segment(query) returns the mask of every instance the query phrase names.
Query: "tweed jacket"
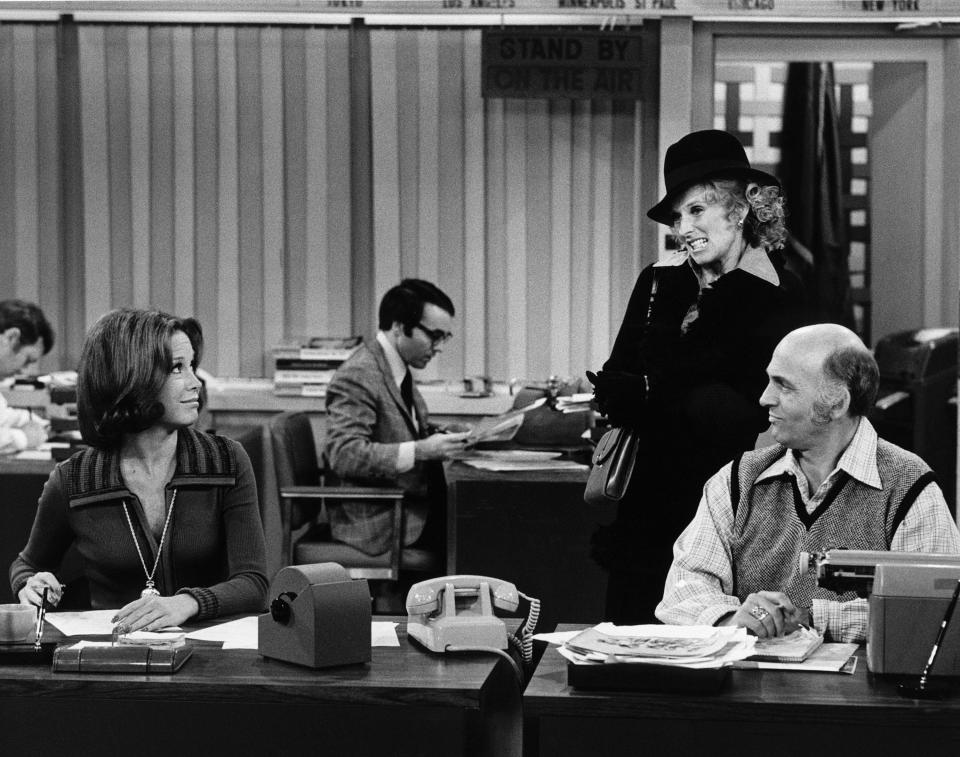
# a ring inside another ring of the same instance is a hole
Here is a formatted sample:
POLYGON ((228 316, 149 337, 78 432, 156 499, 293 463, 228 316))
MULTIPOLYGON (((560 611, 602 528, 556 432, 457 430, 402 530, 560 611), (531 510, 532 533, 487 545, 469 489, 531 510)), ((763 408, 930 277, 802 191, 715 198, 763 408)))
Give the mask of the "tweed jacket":
MULTIPOLYGON (((264 539, 252 466, 243 448, 232 440, 183 428, 178 434, 175 472, 167 487, 178 492, 154 580, 161 594, 188 593, 200 604, 197 619, 242 612, 258 612, 264 609, 267 588, 264 539)), ((145 583, 145 575, 123 507, 126 501, 133 529, 148 569, 155 563, 159 540, 149 527, 141 504, 121 478, 119 452, 86 448, 57 466, 44 486, 28 543, 10 568, 11 587, 15 596, 33 573, 44 571, 56 572, 67 549, 73 545, 80 555, 93 609, 117 609, 139 597, 145 583)))
MULTIPOLYGON (((325 463, 336 476, 357 485, 397 486, 405 491, 403 546, 411 544, 422 534, 429 508, 428 480, 440 467, 436 463, 416 462, 410 471, 400 472, 397 466, 399 444, 425 437, 430 431, 428 412, 422 396, 414 385, 413 395, 417 426, 406 408, 381 345, 375 341, 365 345, 339 367, 326 392, 327 428, 322 448, 325 463)), ((382 503, 353 501, 329 511, 332 536, 371 555, 381 554, 388 549, 392 533, 392 505, 382 503)))

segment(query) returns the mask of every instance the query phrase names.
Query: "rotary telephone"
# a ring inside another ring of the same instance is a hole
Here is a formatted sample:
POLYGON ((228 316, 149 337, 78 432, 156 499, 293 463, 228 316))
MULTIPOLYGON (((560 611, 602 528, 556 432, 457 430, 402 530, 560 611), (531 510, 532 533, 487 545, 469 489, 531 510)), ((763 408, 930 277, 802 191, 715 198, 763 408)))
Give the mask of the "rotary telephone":
POLYGON ((532 656, 532 635, 539 616, 539 601, 522 594, 509 582, 489 577, 473 575, 456 575, 425 580, 412 586, 407 594, 408 635, 433 652, 460 651, 481 648, 507 649, 512 642, 519 647, 524 660, 529 662, 532 656), (507 612, 516 612, 521 598, 529 602, 528 615, 514 637, 508 638, 505 623, 494 614, 494 608, 507 612))

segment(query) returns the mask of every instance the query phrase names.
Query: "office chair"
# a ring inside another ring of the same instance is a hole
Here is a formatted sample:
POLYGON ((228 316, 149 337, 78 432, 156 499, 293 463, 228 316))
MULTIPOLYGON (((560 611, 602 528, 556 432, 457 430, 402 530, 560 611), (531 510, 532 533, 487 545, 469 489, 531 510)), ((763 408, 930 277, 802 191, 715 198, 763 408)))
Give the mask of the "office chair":
POLYGON ((426 550, 401 546, 403 527, 403 489, 340 485, 319 465, 313 431, 307 414, 302 412, 284 412, 273 417, 269 423, 281 512, 282 556, 285 565, 335 562, 345 567, 351 577, 397 581, 401 570, 428 571, 436 568, 438 561, 434 554, 426 550), (349 545, 333 540, 323 509, 337 507, 342 499, 361 500, 380 500, 394 504, 392 547, 382 555, 371 556, 349 545))

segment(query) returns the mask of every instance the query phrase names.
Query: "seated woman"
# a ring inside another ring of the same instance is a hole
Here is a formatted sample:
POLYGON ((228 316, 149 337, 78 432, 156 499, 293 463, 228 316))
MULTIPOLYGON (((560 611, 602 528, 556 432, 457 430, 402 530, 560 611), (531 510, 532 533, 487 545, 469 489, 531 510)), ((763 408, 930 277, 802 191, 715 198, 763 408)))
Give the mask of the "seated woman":
POLYGON ((264 609, 266 592, 265 549, 253 470, 243 447, 231 440, 194 430, 200 407, 200 383, 195 372, 203 346, 200 324, 192 318, 180 319, 158 311, 120 309, 103 315, 84 340, 78 371, 78 415, 82 438, 91 446, 55 467, 44 487, 28 543, 10 568, 11 587, 21 603, 39 605, 46 586, 50 603, 59 603, 63 588, 53 573, 72 544, 81 557, 94 610, 119 608, 113 621, 127 630, 154 630, 186 621, 264 609))

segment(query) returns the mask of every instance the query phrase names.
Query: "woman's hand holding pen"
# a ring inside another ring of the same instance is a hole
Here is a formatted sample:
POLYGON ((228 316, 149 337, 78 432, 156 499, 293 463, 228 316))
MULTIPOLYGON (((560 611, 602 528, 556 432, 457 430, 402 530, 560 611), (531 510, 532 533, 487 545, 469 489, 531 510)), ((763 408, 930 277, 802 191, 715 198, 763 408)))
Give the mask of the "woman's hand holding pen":
POLYGON ((61 600, 65 586, 50 572, 38 572, 29 578, 24 586, 18 593, 18 599, 21 604, 40 606, 44 589, 47 588, 47 606, 57 606, 61 600))
POLYGON ((140 630, 147 631, 157 631, 167 627, 180 625, 198 613, 199 606, 196 600, 189 594, 185 593, 167 597, 159 596, 143 597, 132 602, 119 609, 112 619, 113 623, 117 624, 116 633, 127 633, 140 630))

